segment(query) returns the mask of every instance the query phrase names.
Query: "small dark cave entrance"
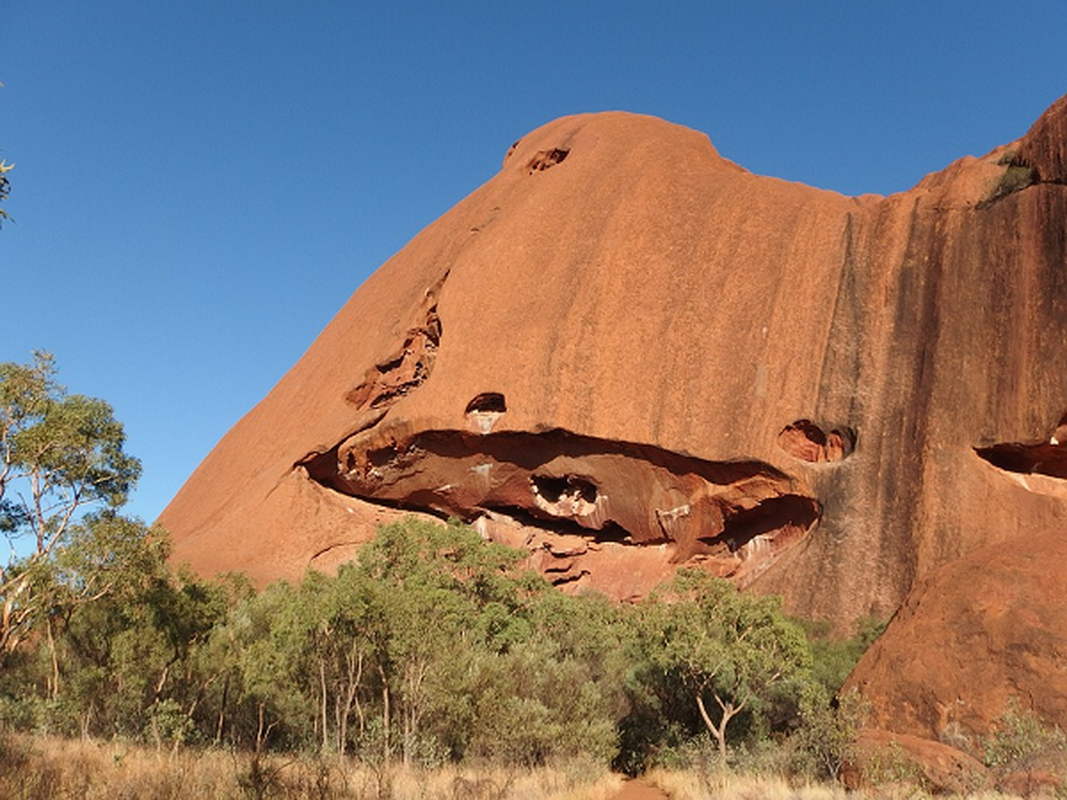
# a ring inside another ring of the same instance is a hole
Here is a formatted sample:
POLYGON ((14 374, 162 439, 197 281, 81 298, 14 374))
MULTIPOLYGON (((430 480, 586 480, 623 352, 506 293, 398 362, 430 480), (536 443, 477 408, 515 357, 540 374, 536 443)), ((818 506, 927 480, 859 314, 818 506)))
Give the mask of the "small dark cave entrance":
POLYGON ((528 174, 544 171, 554 166, 563 162, 568 156, 570 152, 570 148, 554 148, 540 151, 528 162, 527 167, 528 174))
POLYGON ((856 431, 850 427, 844 426, 831 427, 818 424, 809 419, 799 419, 785 426, 778 434, 777 443, 782 450, 797 459, 813 463, 842 461, 852 454, 856 444, 856 431))
POLYGON ((583 500, 589 503, 596 503, 598 492, 596 485, 587 479, 571 475, 559 477, 532 475, 530 480, 535 492, 545 500, 551 503, 557 503, 564 497, 583 500))
POLYGON ((1067 479, 1067 446, 1045 442, 1034 445, 1018 443, 1000 443, 984 448, 973 448, 977 455, 998 469, 1019 474, 1040 474, 1059 479, 1067 479))
POLYGON ((1048 438, 1037 442, 1017 442, 995 443, 989 446, 972 448, 977 455, 998 469, 1019 474, 1039 474, 1060 479, 1067 479, 1067 412, 1060 417, 1059 421, 1048 438))
POLYGON ((478 413, 496 413, 501 414, 507 411, 505 398, 502 393, 494 392, 487 392, 476 395, 467 405, 465 411, 466 414, 478 413))

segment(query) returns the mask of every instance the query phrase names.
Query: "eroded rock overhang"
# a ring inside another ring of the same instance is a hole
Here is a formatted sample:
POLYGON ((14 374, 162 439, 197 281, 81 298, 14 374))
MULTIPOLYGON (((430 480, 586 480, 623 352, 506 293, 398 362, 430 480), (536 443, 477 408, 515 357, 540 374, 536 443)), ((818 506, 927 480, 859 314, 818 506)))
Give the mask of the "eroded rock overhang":
POLYGON ((799 489, 797 480, 764 462, 753 460, 711 462, 649 445, 596 438, 558 429, 539 432, 447 430, 428 430, 405 436, 390 435, 387 429, 375 428, 355 434, 324 453, 313 454, 299 464, 314 481, 332 490, 373 503, 458 517, 472 523, 485 516, 557 535, 632 546, 667 545, 667 558, 674 563, 708 561, 716 573, 738 577, 756 575, 791 546, 804 539, 820 517, 821 507, 817 500, 799 489))
POLYGON ((974 448, 975 453, 1002 473, 1013 478, 1026 489, 1036 493, 1063 496, 1067 488, 1067 414, 1064 414, 1050 435, 1037 441, 1019 442, 1001 442, 974 448))

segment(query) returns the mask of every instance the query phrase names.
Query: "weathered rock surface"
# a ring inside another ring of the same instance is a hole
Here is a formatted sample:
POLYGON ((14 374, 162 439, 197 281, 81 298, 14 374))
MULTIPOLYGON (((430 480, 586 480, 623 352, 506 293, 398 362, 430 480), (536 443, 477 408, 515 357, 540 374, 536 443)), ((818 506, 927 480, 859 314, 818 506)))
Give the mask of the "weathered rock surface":
MULTIPOLYGON (((496 538, 526 545, 554 580, 623 597, 640 594, 681 563, 698 563, 761 591, 783 593, 791 612, 848 622, 863 614, 893 613, 913 587, 941 566, 978 550, 1009 561, 1042 531, 1067 529, 1067 494, 1058 426, 1067 406, 1067 98, 1059 100, 1021 139, 979 158, 965 157, 901 194, 852 198, 750 173, 720 156, 704 135, 652 118, 612 112, 563 118, 526 135, 510 149, 499 174, 431 225, 366 281, 277 387, 224 437, 160 517, 175 537, 175 557, 204 572, 241 568, 262 581, 349 559, 378 523, 409 510, 460 515, 496 538)), ((957 696, 937 694, 912 713, 903 731, 936 736, 936 708, 957 696)), ((958 659, 983 660, 984 646, 959 642, 958 659)), ((1067 647, 1065 627, 1048 635, 1067 647)))
POLYGON ((989 546, 961 558, 921 580, 888 628, 867 653, 849 679, 848 686, 858 688, 873 704, 872 726, 938 740, 977 754, 997 717, 1005 713, 1013 703, 1047 721, 1067 722, 1067 670, 1063 659, 1067 644, 1067 533, 1062 530, 1023 538, 1007 546, 989 546))
MULTIPOLYGON (((862 732, 856 744, 856 755, 851 762, 843 765, 841 777, 845 785, 852 790, 889 789, 893 783, 917 786, 933 793, 965 796, 990 787, 991 779, 982 763, 970 755, 952 747, 926 738, 872 729, 862 732)), ((889 790, 885 795, 894 796, 889 790)))

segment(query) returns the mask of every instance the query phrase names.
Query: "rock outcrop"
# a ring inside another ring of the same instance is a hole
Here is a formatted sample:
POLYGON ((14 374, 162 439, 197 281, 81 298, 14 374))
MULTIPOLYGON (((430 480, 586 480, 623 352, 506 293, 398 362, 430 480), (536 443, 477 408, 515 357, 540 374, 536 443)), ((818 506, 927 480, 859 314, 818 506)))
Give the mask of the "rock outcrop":
POLYGON ((936 795, 972 796, 990 788, 993 781, 987 770, 979 760, 955 748, 927 738, 875 729, 861 731, 851 759, 843 765, 840 777, 847 789, 871 792, 876 796, 895 796, 891 787, 918 787, 936 795))
POLYGON ((972 753, 981 753, 984 739, 1004 712, 1014 706, 1047 721, 1067 721, 1067 676, 1062 659, 1067 641, 1067 535, 1062 530, 1019 539, 1010 546, 984 547, 926 576, 912 592, 885 633, 866 654, 846 684, 859 690, 872 701, 872 726, 942 742, 972 753))
MULTIPOLYGON (((292 370, 213 450, 160 517, 174 537, 175 557, 206 573, 238 568, 263 581, 345 561, 382 521, 410 510, 466 518, 494 538, 528 547, 545 574, 574 588, 592 587, 622 598, 640 595, 682 563, 696 563, 760 591, 782 593, 791 612, 847 624, 863 614, 890 615, 914 588, 943 566, 977 550, 1009 559, 1038 534, 1067 528, 1067 447, 1059 431, 1067 401, 1067 98, 1059 100, 1021 139, 979 158, 965 157, 901 194, 853 198, 747 172, 718 154, 705 135, 655 119, 616 112, 555 120, 522 138, 509 150, 499 174, 427 228, 361 286, 292 370)), ((935 733, 925 709, 901 732, 935 733)))

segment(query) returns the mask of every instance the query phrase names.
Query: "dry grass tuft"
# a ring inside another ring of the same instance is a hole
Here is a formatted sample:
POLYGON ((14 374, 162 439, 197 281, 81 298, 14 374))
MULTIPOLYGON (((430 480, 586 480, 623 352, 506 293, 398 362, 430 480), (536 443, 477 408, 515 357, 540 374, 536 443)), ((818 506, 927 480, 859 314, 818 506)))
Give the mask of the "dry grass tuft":
MULTIPOLYGON (((888 784, 876 790, 848 792, 842 786, 819 784, 791 784, 784 778, 771 775, 752 775, 715 771, 655 769, 646 774, 645 780, 660 789, 672 800, 769 800, 883 800, 924 800, 931 796, 913 784, 888 784)), ((984 791, 965 795, 940 796, 945 800, 1018 800, 1017 796, 993 791, 984 791)))
POLYGON ((248 754, 233 754, 218 750, 163 752, 122 742, 100 742, 51 738, 9 737, 0 741, 0 800, 31 800, 59 797, 75 800, 159 800, 269 798, 292 800, 327 800, 331 798, 365 798, 381 800, 609 800, 620 790, 622 778, 591 762, 575 761, 537 769, 491 767, 445 767, 432 770, 377 767, 333 758, 268 756, 255 762, 248 754))
POLYGON ((843 788, 821 785, 791 785, 782 777, 763 775, 749 775, 727 772, 653 769, 646 776, 646 780, 661 789, 672 800, 706 800, 713 797, 717 800, 836 800, 850 796, 843 788))
MULTIPOLYGON (((594 763, 578 760, 536 769, 507 768, 488 765, 426 769, 383 768, 332 758, 271 756, 255 763, 250 755, 188 749, 173 753, 124 743, 25 737, 0 737, 0 800, 37 800, 41 798, 68 798, 72 800, 161 800, 271 798, 290 800, 328 800, 335 797, 373 800, 612 800, 622 788, 623 778, 594 763)), ((674 800, 900 800, 915 800, 928 796, 912 785, 889 785, 877 791, 849 793, 837 785, 791 785, 784 777, 703 770, 653 769, 643 779, 674 800)), ((1007 800, 1011 795, 987 792, 968 795, 966 800, 1007 800)))

